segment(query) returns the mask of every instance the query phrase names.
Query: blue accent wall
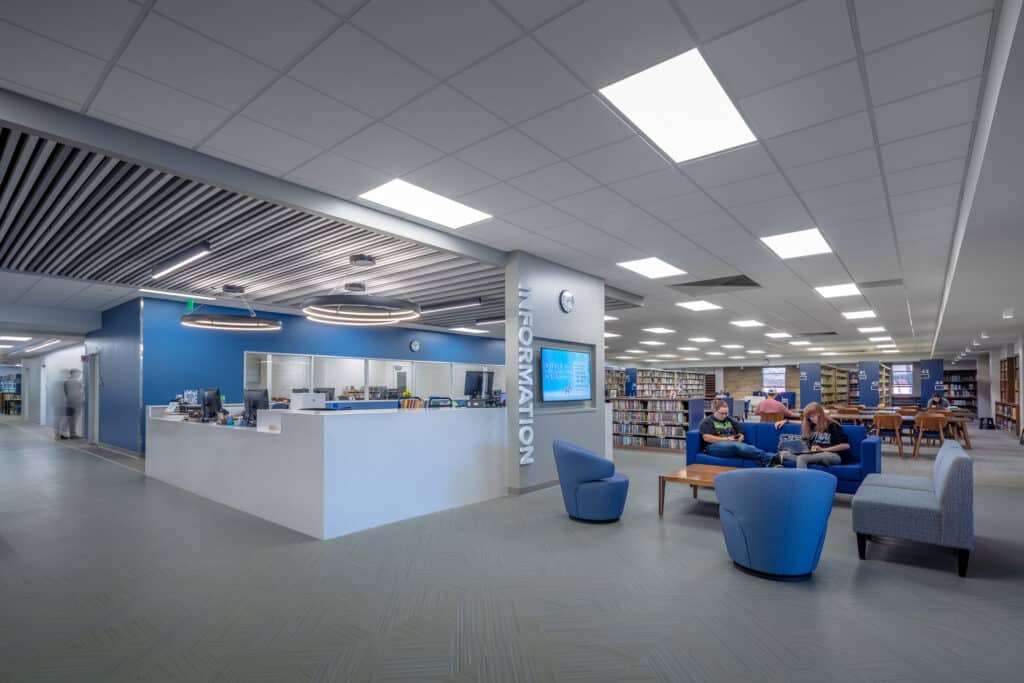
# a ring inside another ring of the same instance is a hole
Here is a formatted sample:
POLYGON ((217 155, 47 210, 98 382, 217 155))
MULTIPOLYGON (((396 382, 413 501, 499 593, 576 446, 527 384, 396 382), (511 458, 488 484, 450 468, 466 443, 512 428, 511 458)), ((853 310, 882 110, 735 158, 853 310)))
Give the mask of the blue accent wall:
POLYGON ((879 393, 880 369, 880 361, 860 361, 858 365, 859 400, 862 405, 871 406, 877 406, 880 399, 879 393))
POLYGON ((821 365, 818 363, 799 363, 800 381, 800 396, 801 408, 806 407, 810 402, 821 402, 821 365))
MULTIPOLYGON (((179 319, 186 311, 185 303, 146 298, 143 319, 143 395, 145 406, 166 403, 187 388, 218 387, 229 402, 241 402, 244 386, 244 351, 362 357, 402 360, 436 361, 504 365, 504 340, 394 327, 347 327, 313 323, 300 316, 266 313, 259 315, 283 320, 283 330, 279 332, 231 332, 203 330, 181 326, 179 319), (420 340, 421 348, 416 354, 410 351, 409 344, 414 338, 420 340)), ((238 309, 204 306, 202 312, 239 314, 238 309)))
POLYGON ((136 299, 102 312, 102 329, 87 335, 85 345, 87 354, 99 354, 100 376, 99 398, 100 402, 99 425, 99 440, 104 443, 137 452, 141 451, 143 446, 141 438, 143 418, 141 409, 140 380, 141 364, 139 356, 140 332, 140 301, 136 299))
POLYGON ((920 407, 927 407, 928 402, 934 393, 938 392, 945 396, 944 381, 944 359, 924 359, 919 361, 920 407))

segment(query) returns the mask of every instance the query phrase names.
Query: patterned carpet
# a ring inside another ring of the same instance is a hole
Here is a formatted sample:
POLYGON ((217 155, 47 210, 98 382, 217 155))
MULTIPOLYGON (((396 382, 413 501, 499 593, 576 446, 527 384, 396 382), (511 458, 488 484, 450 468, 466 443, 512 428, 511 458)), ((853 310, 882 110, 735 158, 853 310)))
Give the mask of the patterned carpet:
MULTIPOLYGON (((143 477, 127 466, 48 438, 38 430, 0 422, 0 681, 812 681, 1017 681, 1024 666, 1024 534, 1024 449, 1000 432, 975 432, 977 548, 968 580, 957 578, 954 555, 941 549, 897 543, 870 544, 868 561, 858 561, 847 496, 837 496, 821 564, 811 582, 792 584, 764 581, 736 571, 725 554, 712 492, 693 502, 687 488, 670 486, 665 518, 658 519, 656 473, 678 466, 679 457, 635 452, 617 453, 619 467, 633 478, 625 518, 615 525, 585 525, 566 519, 557 488, 461 508, 326 542, 316 541, 143 477)), ((886 450, 886 471, 928 470, 934 448, 917 463, 897 462, 886 450)))

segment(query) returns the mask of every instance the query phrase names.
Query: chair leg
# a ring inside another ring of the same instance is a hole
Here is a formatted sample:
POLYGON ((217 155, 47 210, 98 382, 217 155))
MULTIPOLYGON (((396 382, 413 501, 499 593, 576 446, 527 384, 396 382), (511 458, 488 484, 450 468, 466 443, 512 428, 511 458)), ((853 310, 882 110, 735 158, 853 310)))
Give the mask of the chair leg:
POLYGON ((863 560, 866 559, 866 547, 868 534, 856 533, 857 539, 858 551, 859 559, 863 560))
POLYGON ((966 549, 957 549, 958 571, 958 575, 961 577, 966 577, 970 551, 966 549))
POLYGON ((914 445, 913 454, 912 458, 916 460, 918 458, 921 441, 922 435, 921 433, 918 433, 915 440, 914 445))
POLYGON ((895 439, 898 447, 898 451, 900 459, 905 458, 904 447, 902 440, 902 435, 898 433, 895 439))

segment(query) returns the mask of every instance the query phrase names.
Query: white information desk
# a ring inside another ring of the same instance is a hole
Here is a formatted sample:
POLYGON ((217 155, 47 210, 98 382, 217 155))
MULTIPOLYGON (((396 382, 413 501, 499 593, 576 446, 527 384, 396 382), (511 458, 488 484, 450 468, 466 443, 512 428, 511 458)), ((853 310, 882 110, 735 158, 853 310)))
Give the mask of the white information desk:
POLYGON ((147 476, 320 539, 328 539, 417 516, 500 497, 506 495, 506 421, 505 408, 405 410, 390 409, 330 411, 270 410, 258 412, 259 428, 227 427, 211 423, 187 422, 164 417, 164 406, 152 406, 147 409, 146 468, 147 476))

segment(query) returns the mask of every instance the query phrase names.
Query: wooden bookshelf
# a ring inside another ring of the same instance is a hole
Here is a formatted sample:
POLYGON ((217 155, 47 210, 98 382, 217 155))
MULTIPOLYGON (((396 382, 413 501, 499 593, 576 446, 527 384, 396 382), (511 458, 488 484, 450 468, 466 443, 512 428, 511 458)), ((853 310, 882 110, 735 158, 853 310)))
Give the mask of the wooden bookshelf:
MULTIPOLYGON (((668 370, 636 368, 635 393, 636 395, 654 398, 703 398, 705 391, 705 378, 703 374, 681 370, 668 370)), ((632 372, 627 370, 627 375, 632 372)))
POLYGON ((836 404, 847 404, 850 400, 850 374, 849 370, 827 365, 820 365, 821 387, 821 403, 825 405, 836 404))
POLYGON ((879 405, 885 407, 891 406, 892 400, 892 374, 891 367, 880 363, 879 368, 879 405))
POLYGON ((1018 360, 1016 356, 1011 356, 1000 360, 1000 400, 995 403, 995 422, 997 427, 1007 429, 1016 434, 1019 428, 1020 422, 1018 396, 1018 360))
POLYGON ((621 397, 625 395, 626 379, 626 371, 622 369, 605 368, 605 398, 621 397))
POLYGON ((945 370, 943 380, 945 391, 945 396, 951 405, 959 409, 977 415, 977 370, 945 370))
POLYGON ((613 446, 619 448, 658 450, 677 452, 685 451, 686 432, 690 425, 691 410, 695 424, 704 418, 703 398, 691 399, 667 399, 659 397, 628 397, 613 399, 613 446))
POLYGON ((716 377, 714 373, 705 374, 705 382, 704 399, 709 400, 714 399, 717 393, 717 388, 716 377))

